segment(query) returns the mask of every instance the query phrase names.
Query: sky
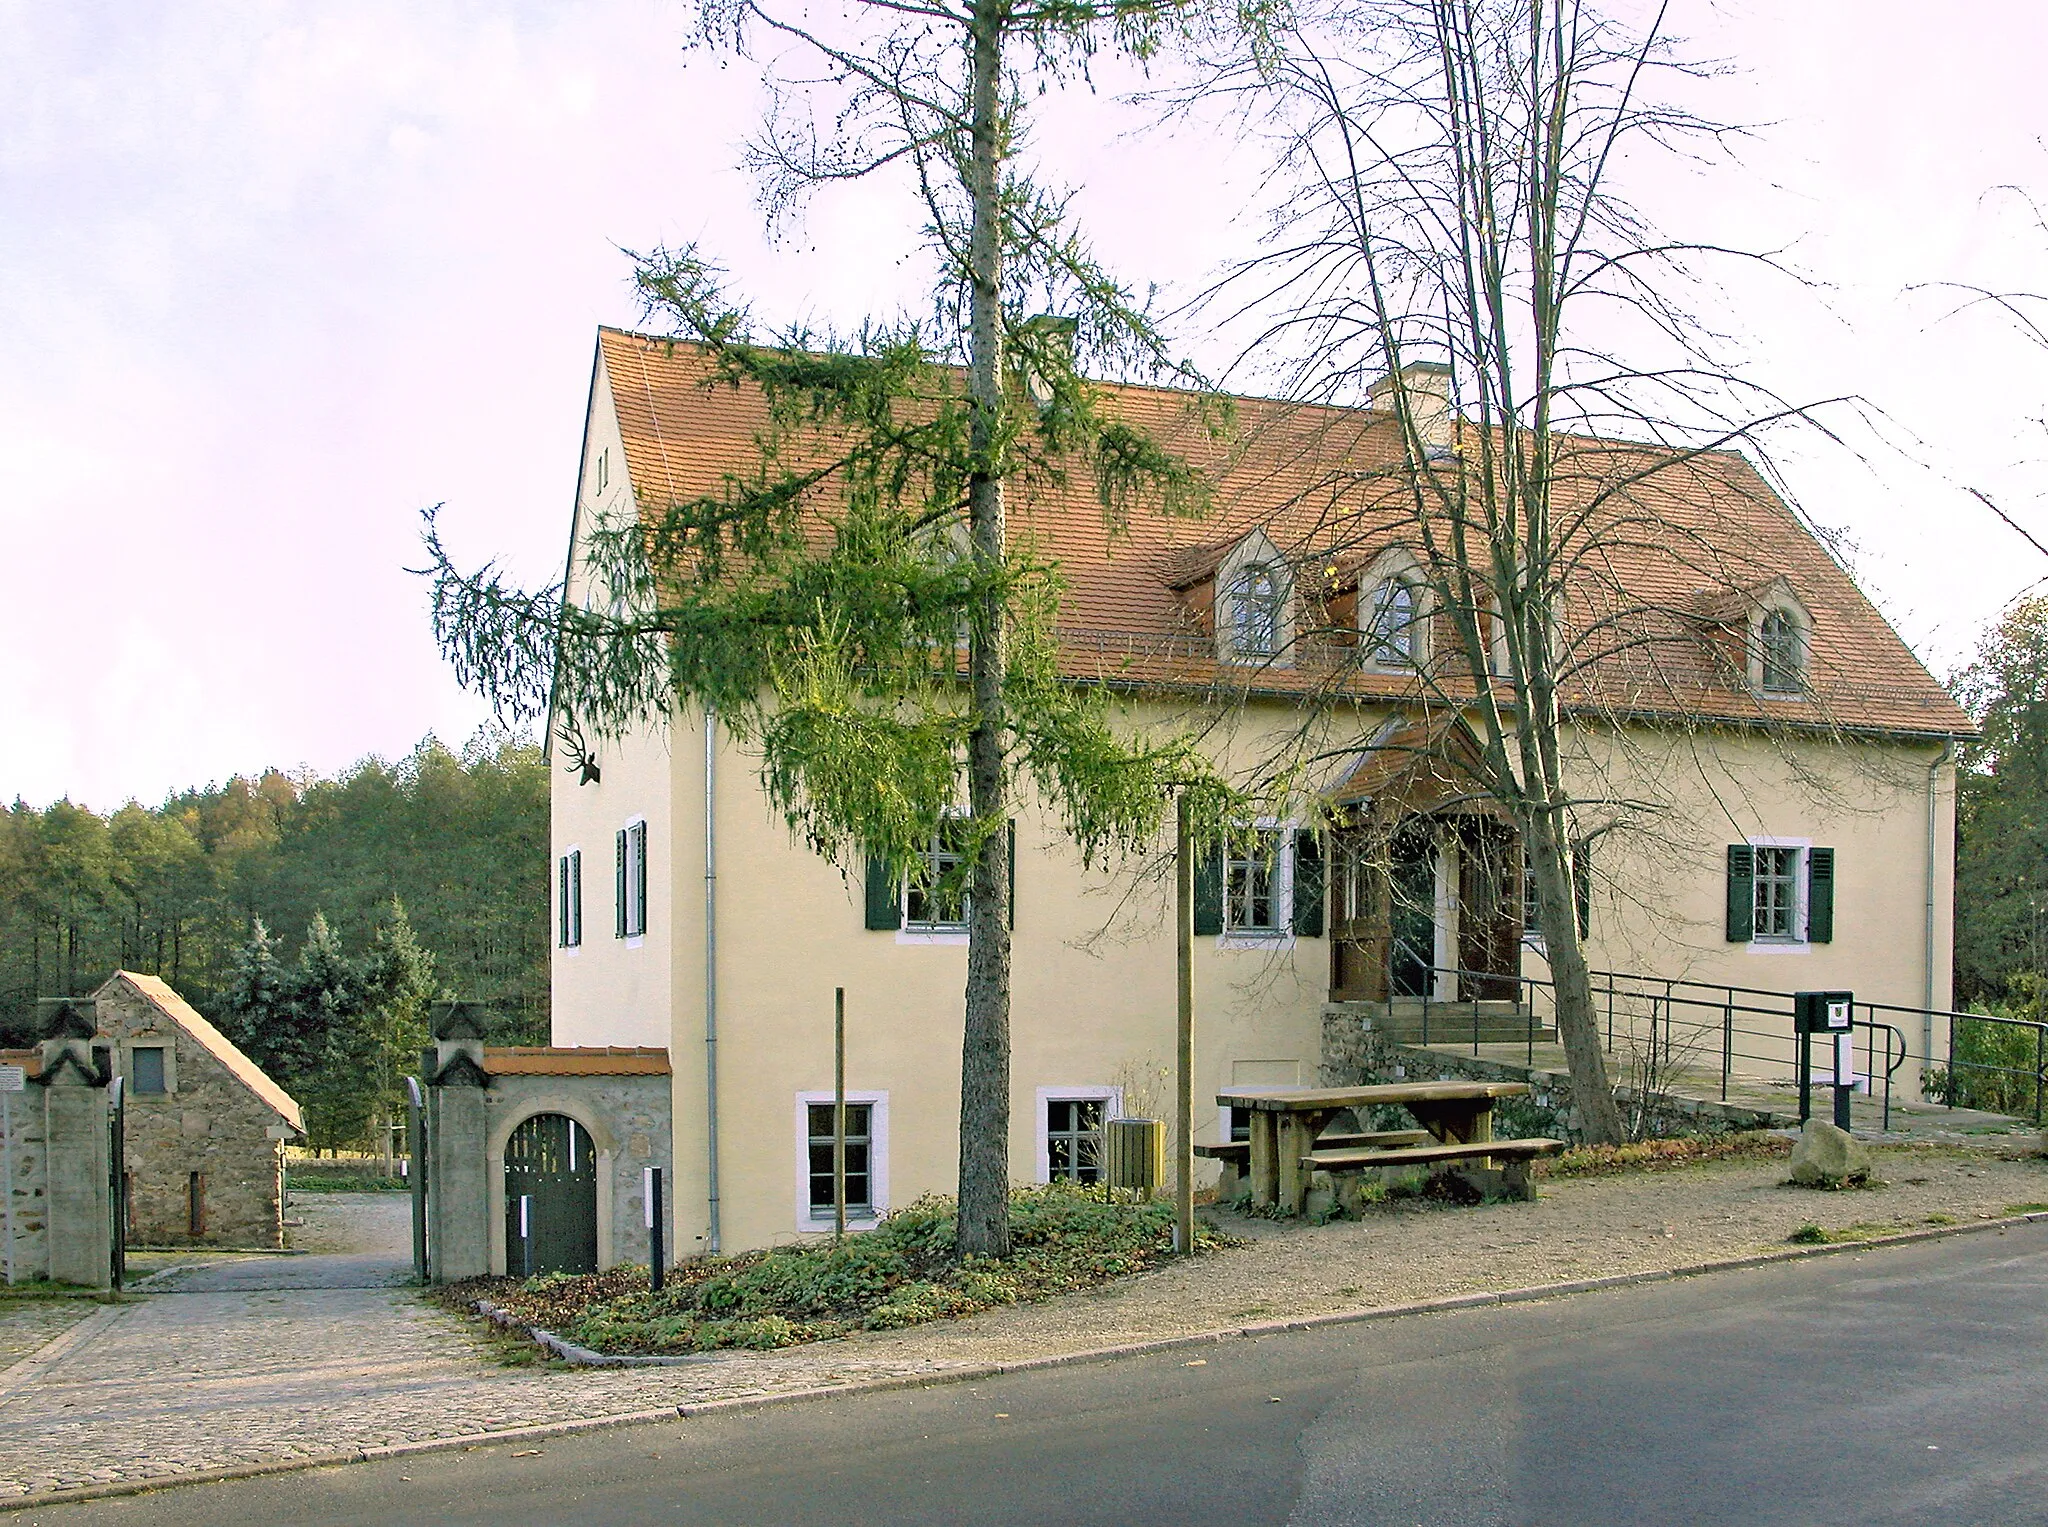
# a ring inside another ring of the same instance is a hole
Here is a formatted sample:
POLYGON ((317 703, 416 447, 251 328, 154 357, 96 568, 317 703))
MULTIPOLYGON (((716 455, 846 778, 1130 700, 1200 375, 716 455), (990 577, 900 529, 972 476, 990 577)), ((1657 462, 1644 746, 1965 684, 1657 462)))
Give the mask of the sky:
MULTIPOLYGON (((762 102, 750 65, 685 48, 692 8, 669 0, 70 0, 0 0, 0 800, 69 798, 103 810, 272 766, 335 773, 365 755, 401 756, 429 732, 457 746, 488 718, 436 655, 418 566, 420 510, 437 503, 458 561, 499 563, 534 585, 560 576, 596 327, 636 320, 624 250, 697 241, 766 316, 844 325, 915 299, 912 208, 887 185, 842 190, 771 238, 737 154, 762 102)), ((2048 543, 2048 358, 1988 311, 1962 312, 1929 282, 2048 289, 2048 241, 2001 184, 2048 192, 2035 73, 2048 18, 2023 0, 1953 9, 1880 0, 1680 1, 1672 16, 1694 52, 1734 64, 1698 101, 1721 119, 1756 124, 1739 159, 1633 188, 1659 220, 1697 237, 1785 252, 1819 287, 1742 275, 1715 296, 1754 376, 1790 398, 1867 397, 1880 428, 1842 417, 1845 445, 1812 440, 1784 458, 1792 490, 1815 520, 1839 532, 1865 588, 1937 674, 1954 668, 2008 601, 2048 573, 2048 561, 1970 495, 1979 487, 2048 543)), ((1199 128, 1133 136, 1137 113, 1108 96, 1063 96, 1036 145, 1114 270, 1185 294, 1246 246, 1252 231, 1230 214, 1260 187, 1258 154, 1199 128)))

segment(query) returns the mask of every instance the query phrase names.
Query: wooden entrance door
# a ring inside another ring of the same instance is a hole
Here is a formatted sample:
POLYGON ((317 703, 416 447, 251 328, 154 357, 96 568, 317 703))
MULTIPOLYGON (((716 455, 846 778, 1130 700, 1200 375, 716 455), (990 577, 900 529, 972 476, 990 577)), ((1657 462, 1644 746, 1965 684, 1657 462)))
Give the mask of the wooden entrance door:
POLYGON ((1486 817, 1466 817, 1458 823, 1460 855, 1459 880, 1458 963, 1462 972, 1459 995, 1462 1000, 1517 1000, 1520 995, 1519 980, 1523 922, 1522 861, 1518 835, 1510 824, 1486 817))
POLYGON ((514 1130, 505 1150, 506 1253, 508 1275, 523 1277, 548 1272, 580 1273, 597 1271, 596 1161, 591 1136, 579 1123, 563 1115, 549 1113, 528 1118, 514 1130))
POLYGON ((1336 828, 1331 835, 1330 890, 1329 902, 1332 968, 1330 998, 1334 1001, 1384 1001, 1386 997, 1387 955, 1387 928, 1383 894, 1384 855, 1375 852, 1367 829, 1355 823, 1336 828))
POLYGON ((1390 909, 1389 995, 1393 996, 1423 996, 1433 994, 1438 920, 1437 871, 1438 855, 1435 825, 1429 818, 1411 818, 1395 831, 1391 840, 1389 877, 1390 909))

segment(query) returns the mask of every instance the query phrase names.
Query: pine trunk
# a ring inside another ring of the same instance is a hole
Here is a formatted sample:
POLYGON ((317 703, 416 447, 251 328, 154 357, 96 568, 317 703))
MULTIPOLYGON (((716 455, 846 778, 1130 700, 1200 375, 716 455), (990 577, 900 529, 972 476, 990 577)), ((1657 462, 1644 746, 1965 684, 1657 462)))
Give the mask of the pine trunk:
MULTIPOLYGON (((969 941, 962 1062, 957 1251, 962 1255, 1006 1257, 1010 1249, 1007 1146, 1010 1123, 1010 974, 1008 809, 1003 725, 1007 662, 1005 611, 1000 591, 985 596, 970 633, 969 676, 975 723, 968 746, 969 802, 979 850, 972 874, 968 915, 969 941)), ((1004 553, 1000 299, 1000 45, 1004 18, 997 0, 976 7, 970 24, 972 116, 969 383, 974 409, 969 508, 973 557, 984 565, 1001 563, 1004 553)))

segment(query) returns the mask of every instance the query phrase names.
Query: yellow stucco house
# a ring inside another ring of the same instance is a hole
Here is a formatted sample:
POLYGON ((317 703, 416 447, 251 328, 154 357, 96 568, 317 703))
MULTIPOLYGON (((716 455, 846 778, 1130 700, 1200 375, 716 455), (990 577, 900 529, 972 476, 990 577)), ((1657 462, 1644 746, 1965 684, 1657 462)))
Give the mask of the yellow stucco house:
MULTIPOLYGON (((1287 409, 1243 399, 1230 437, 1211 441, 1172 392, 1129 387, 1118 405, 1217 475, 1221 512, 1197 525, 1139 518, 1113 542, 1088 484, 1012 504, 1011 523, 1042 538, 1069 580, 1059 636, 1069 674, 1115 688, 1133 725, 1207 720, 1219 757, 1250 764, 1312 726, 1301 810, 1265 823, 1267 852, 1205 869, 1197 916, 1196 1096, 1233 1084, 1313 1082, 1329 1004, 1514 997, 1514 975, 1542 975, 1542 938, 1529 926, 1512 829, 1451 786, 1441 741, 1447 679, 1414 555, 1394 514, 1328 553, 1338 491, 1398 452, 1387 410, 1287 409)), ((1573 770, 1587 781, 1584 922, 1595 967, 1775 992, 1838 987, 1912 1011, 1948 1007, 1954 778, 1949 744, 1972 725, 1820 543, 1737 453, 1685 457, 1590 441, 1602 480, 1633 479, 1620 515, 1568 601, 1576 629, 1620 632, 1573 680, 1573 770)), ((562 1046, 665 1046, 674 1066, 674 1249, 744 1249, 830 1229, 831 1182, 812 1173, 832 1082, 833 988, 845 987, 857 1220, 954 1185, 965 933, 951 910, 880 866, 847 878, 792 839, 757 787, 755 762, 693 712, 552 776, 553 1043, 562 1046)), ((1013 1171, 1028 1180, 1080 1170, 1105 1118, 1122 1108, 1163 1109, 1175 1041, 1171 884, 1156 863, 1086 871, 1026 801, 1015 822, 1013 1171)), ((586 596, 577 539, 595 522, 704 491, 752 459, 759 400, 703 386, 705 361, 688 347, 605 329, 598 337, 568 570, 570 597, 586 596)), ((1460 428, 1446 406, 1425 422, 1455 452, 1460 428)), ((1198 1112, 1197 1140, 1221 1138, 1229 1119, 1198 1112)))

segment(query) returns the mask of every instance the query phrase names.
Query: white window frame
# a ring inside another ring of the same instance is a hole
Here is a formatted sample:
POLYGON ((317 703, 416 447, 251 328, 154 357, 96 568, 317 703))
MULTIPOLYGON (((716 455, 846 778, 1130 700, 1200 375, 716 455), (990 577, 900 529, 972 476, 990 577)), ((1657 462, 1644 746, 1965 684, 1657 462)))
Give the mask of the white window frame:
POLYGON ((1035 1113, 1035 1180, 1042 1185, 1051 1182, 1049 1139, 1049 1105, 1055 1101, 1104 1102, 1105 1146, 1106 1150, 1106 1127, 1109 1120, 1123 1115, 1123 1089, 1117 1086, 1094 1084, 1036 1088, 1035 1113))
POLYGON ((1225 845, 1222 874, 1222 931, 1218 937, 1218 947, 1271 949, 1292 947, 1295 936, 1293 930, 1293 881, 1297 822, 1265 817, 1246 825, 1253 831, 1275 833, 1279 844, 1271 871, 1270 899, 1273 907, 1274 927, 1257 929, 1232 925, 1231 864, 1248 862, 1233 859, 1229 847, 1225 845))
POLYGON ((1242 659, 1269 659, 1279 656, 1282 636, 1285 596, 1281 572, 1274 563, 1248 559, 1233 571, 1225 599, 1229 625, 1228 644, 1233 656, 1242 659), (1250 586, 1255 578, 1265 581, 1265 593, 1256 595, 1250 586))
POLYGON ((579 843, 565 846, 557 858, 555 885, 557 950, 563 954, 573 956, 580 953, 583 941, 582 851, 579 843))
POLYGON ((1371 668, 1387 672, 1414 672, 1427 662, 1426 594, 1420 579, 1405 569, 1395 567, 1372 581, 1369 599, 1360 601, 1360 630, 1366 646, 1366 661, 1371 668), (1395 648, 1392 638, 1382 633, 1381 613, 1392 601, 1392 591, 1398 587, 1408 594, 1410 613, 1404 628, 1396 633, 1402 645, 1395 648), (1401 655, 1389 656, 1389 648, 1401 655))
MULTIPOLYGON (((1756 954, 1802 954, 1810 952, 1808 920, 1809 909, 1808 884, 1812 840, 1808 838, 1753 836, 1746 840, 1752 849, 1776 848, 1797 850, 1792 875, 1794 936, 1765 936, 1754 927, 1745 948, 1756 954)), ((1754 885, 1759 878, 1752 862, 1752 919, 1754 919, 1754 885)))
MULTIPOLYGON (((967 894, 963 889, 960 919, 956 922, 920 922, 913 919, 911 913, 911 877, 906 869, 898 884, 899 927, 896 941, 900 944, 935 945, 965 945, 969 939, 967 927, 967 894)), ((962 857, 943 848, 940 841, 944 828, 934 834, 931 847, 920 855, 929 867, 939 856, 957 860, 962 857)), ((966 812, 948 812, 947 821, 967 821, 966 812)))
POLYGON ((1220 661, 1276 667, 1291 667, 1295 627, 1294 601, 1295 579, 1291 565, 1264 531, 1249 532, 1233 547, 1215 571, 1212 594, 1216 652, 1220 661), (1246 574, 1261 569, 1272 581, 1271 649, 1250 652, 1237 645, 1238 605, 1246 574))
POLYGON ((1752 682, 1758 693, 1778 699, 1800 698, 1808 691, 1809 629, 1802 612, 1786 603, 1774 602, 1765 605, 1758 610, 1751 624, 1752 652, 1752 682), (1764 637, 1764 627, 1775 616, 1789 624, 1793 642, 1792 667, 1794 682, 1791 688, 1773 687, 1767 681, 1771 664, 1764 637))
POLYGON ((627 902, 625 923, 627 948, 636 949, 643 946, 648 924, 649 897, 648 893, 649 879, 647 858, 648 826, 645 816, 636 816, 628 819, 624 825, 627 846, 625 891, 627 902))
MULTIPOLYGON (((858 1213, 848 1209, 847 1228, 869 1230, 890 1212, 888 1161, 889 1124, 887 1091, 846 1091, 845 1102, 870 1106, 870 1210, 858 1213)), ((821 1220, 810 1206, 809 1133, 808 1109, 816 1104, 832 1105, 835 1093, 828 1091, 801 1091, 796 1094, 794 1112, 795 1152, 794 1200, 796 1229, 807 1234, 832 1230, 834 1221, 831 1206, 826 1206, 821 1220)))

